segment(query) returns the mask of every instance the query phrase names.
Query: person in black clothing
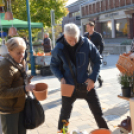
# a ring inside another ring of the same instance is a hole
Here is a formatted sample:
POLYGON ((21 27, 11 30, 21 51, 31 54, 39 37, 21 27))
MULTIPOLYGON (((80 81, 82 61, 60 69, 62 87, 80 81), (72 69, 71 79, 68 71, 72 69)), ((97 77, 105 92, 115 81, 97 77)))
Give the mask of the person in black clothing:
MULTIPOLYGON (((92 40, 92 42, 96 47, 99 51, 102 56, 102 53, 104 48, 104 44, 101 34, 95 31, 94 30, 95 26, 95 22, 93 21, 89 21, 89 22, 86 26, 88 33, 87 31, 84 35, 84 37, 87 37, 91 42, 92 40)), ((99 85, 101 88, 103 81, 104 80, 102 80, 100 75, 99 74, 98 81, 100 85, 99 85)))
POLYGON ((49 37, 49 33, 45 33, 44 36, 44 41, 42 45, 43 45, 44 49, 44 53, 51 52, 51 39, 49 37))

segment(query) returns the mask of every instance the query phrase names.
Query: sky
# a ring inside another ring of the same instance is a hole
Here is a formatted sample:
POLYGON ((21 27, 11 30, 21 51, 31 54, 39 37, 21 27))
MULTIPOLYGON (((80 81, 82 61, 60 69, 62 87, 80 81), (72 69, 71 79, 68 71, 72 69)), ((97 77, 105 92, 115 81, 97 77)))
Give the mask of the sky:
POLYGON ((78 0, 68 0, 67 5, 68 5, 78 0))

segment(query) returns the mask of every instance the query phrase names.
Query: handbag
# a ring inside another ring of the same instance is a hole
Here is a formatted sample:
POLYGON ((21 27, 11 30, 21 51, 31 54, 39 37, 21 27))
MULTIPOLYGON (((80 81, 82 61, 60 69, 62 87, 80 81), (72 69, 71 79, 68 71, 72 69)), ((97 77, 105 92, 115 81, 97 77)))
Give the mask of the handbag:
POLYGON ((38 102, 34 96, 34 98, 28 95, 27 96, 24 109, 24 125, 26 129, 32 129, 36 128, 42 124, 42 122, 43 124, 45 120, 45 116, 43 108, 39 101, 38 102))
POLYGON ((69 68, 72 76, 75 84, 76 94, 77 98, 85 98, 86 97, 88 92, 87 87, 88 84, 86 83, 78 83, 76 79, 76 77, 72 69, 71 65, 70 60, 67 53, 65 51, 65 56, 68 62, 69 68))

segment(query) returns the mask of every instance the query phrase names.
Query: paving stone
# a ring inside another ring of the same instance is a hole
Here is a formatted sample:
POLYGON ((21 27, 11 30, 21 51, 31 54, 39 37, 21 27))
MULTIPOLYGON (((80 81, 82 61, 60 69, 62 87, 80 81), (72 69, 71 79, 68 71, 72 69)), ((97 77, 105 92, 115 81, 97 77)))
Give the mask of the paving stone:
MULTIPOLYGON (((104 81, 102 88, 97 88, 98 84, 97 82, 96 85, 96 90, 99 97, 104 115, 118 115, 121 117, 117 120, 113 120, 108 122, 109 129, 110 128, 113 132, 113 134, 117 134, 119 133, 115 133, 119 130, 115 127, 119 123, 129 115, 129 107, 127 103, 126 104, 124 100, 118 98, 117 95, 121 93, 120 85, 117 80, 117 76, 119 72, 115 67, 115 65, 118 59, 118 55, 112 55, 108 57, 108 62, 107 66, 103 66, 101 72, 100 72, 102 77, 104 81)), ((58 119, 60 114, 61 106, 61 100, 60 83, 56 78, 52 76, 50 77, 42 77, 38 76, 38 77, 33 78, 32 83, 44 82, 44 81, 49 85, 48 98, 44 101, 41 102, 45 111, 45 113, 46 119, 44 124, 43 124, 34 131, 29 131, 29 133, 32 132, 32 134, 38 132, 38 134, 55 134, 57 133, 58 119)), ((86 101, 82 99, 77 99, 74 104, 70 120, 69 128, 69 132, 75 129, 87 130, 85 131, 90 132, 93 130, 98 128, 93 116, 91 112, 88 107, 88 105, 86 101)))

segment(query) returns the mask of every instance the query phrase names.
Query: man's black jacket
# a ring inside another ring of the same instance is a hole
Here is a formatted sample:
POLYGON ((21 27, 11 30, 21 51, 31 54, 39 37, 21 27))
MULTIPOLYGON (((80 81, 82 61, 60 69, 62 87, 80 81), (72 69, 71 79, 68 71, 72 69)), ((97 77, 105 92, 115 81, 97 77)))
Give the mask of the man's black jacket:
POLYGON ((101 34, 95 31, 94 32, 92 35, 89 35, 89 33, 87 31, 84 35, 84 37, 86 37, 90 40, 91 40, 94 45, 95 45, 98 50, 99 50, 100 54, 102 54, 104 48, 104 44, 101 34))

